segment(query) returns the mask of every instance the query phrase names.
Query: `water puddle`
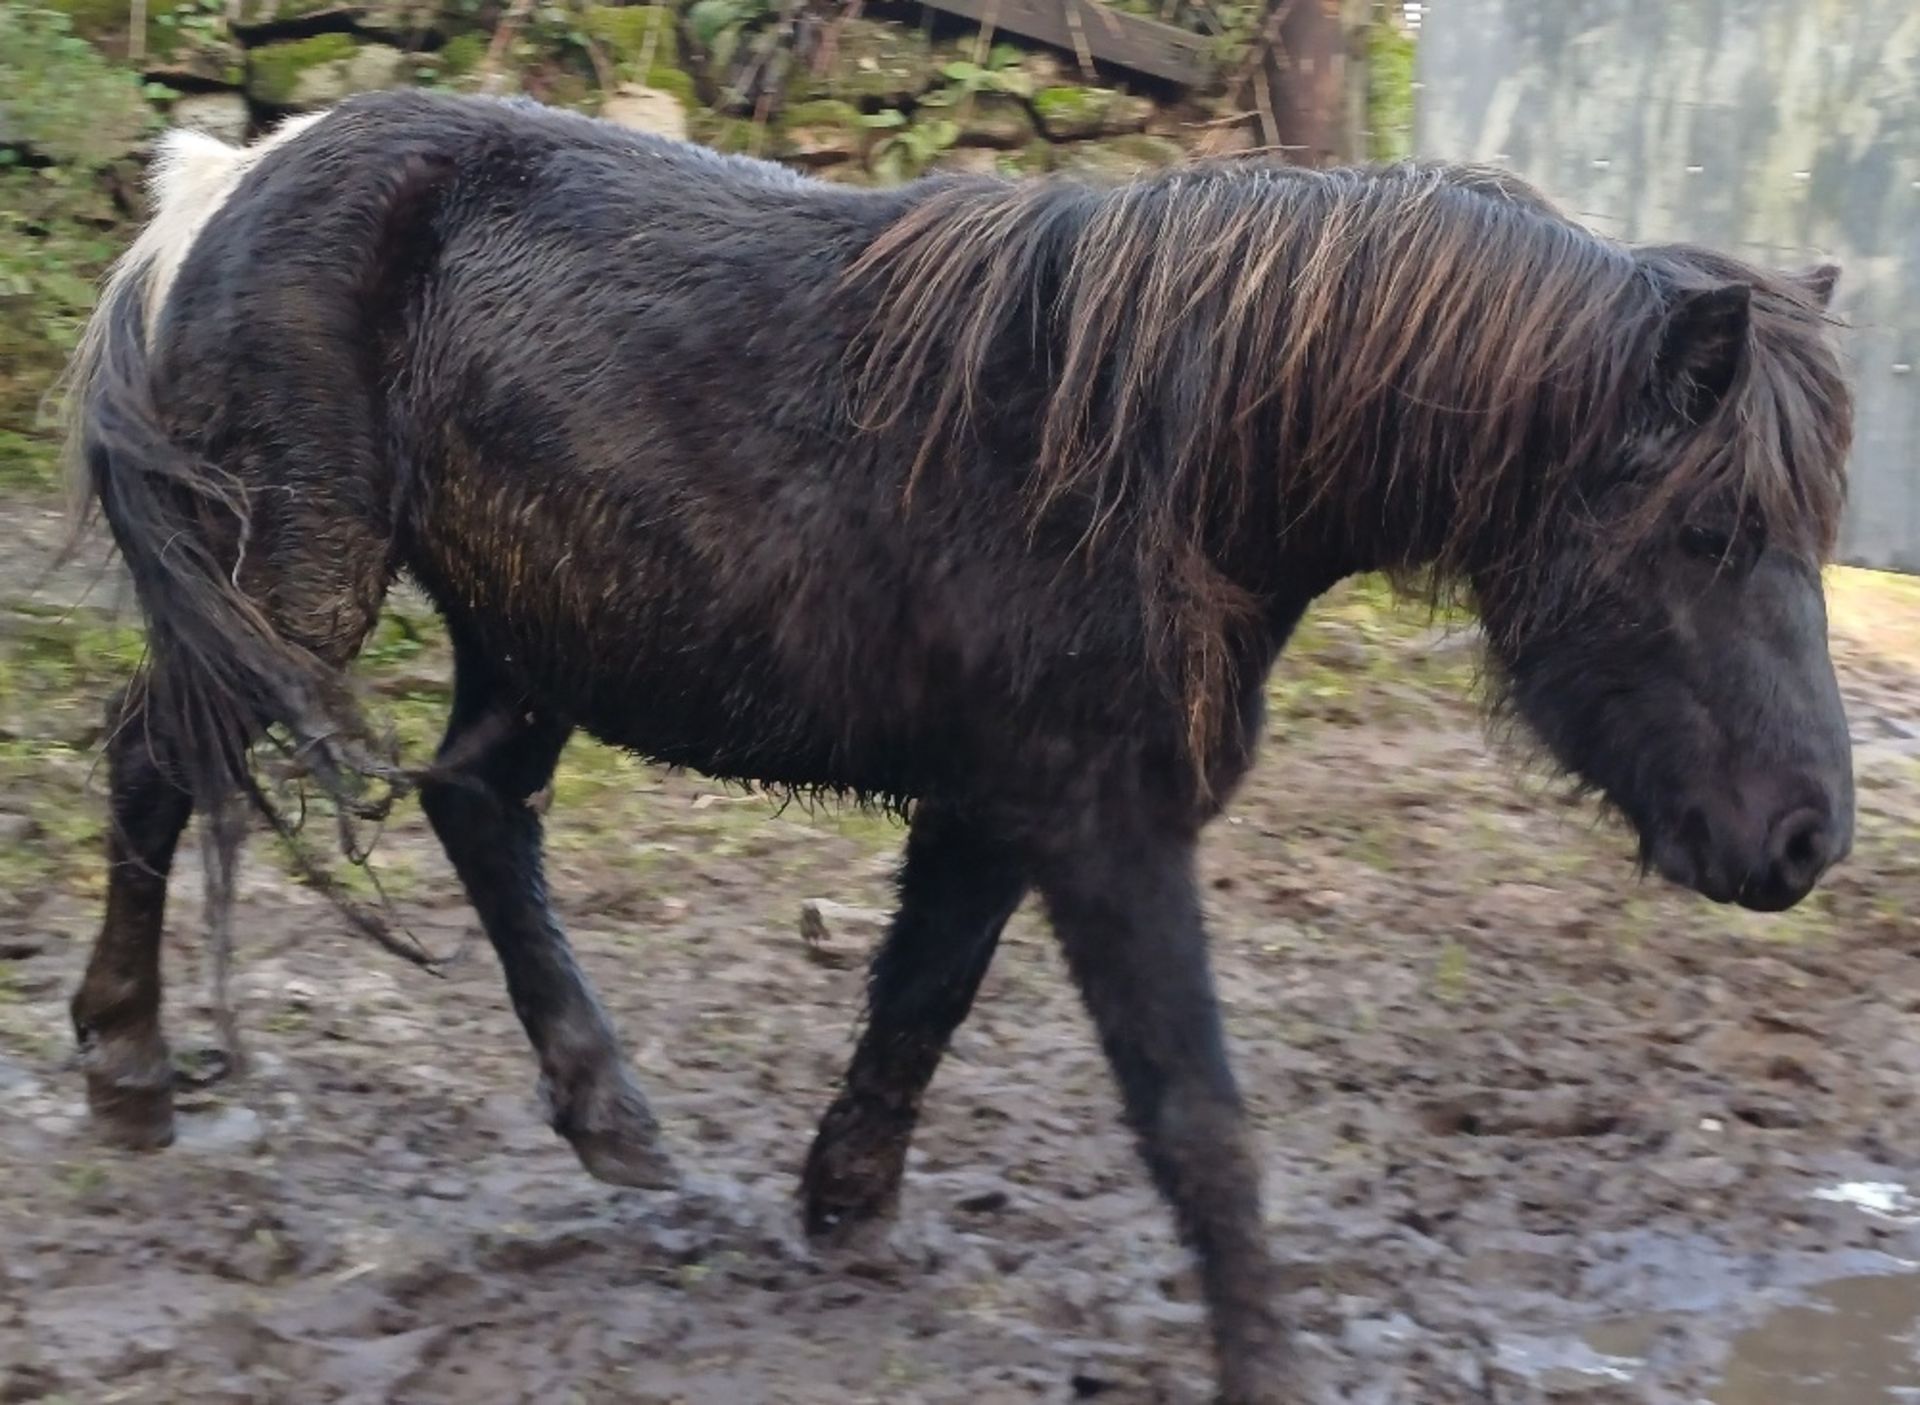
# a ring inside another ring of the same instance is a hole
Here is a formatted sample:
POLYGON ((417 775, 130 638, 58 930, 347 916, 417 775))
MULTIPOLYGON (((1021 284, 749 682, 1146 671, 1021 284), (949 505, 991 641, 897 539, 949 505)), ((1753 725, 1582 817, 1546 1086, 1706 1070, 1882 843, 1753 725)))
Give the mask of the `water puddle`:
MULTIPOLYGON (((1804 1283, 1793 1297, 1735 1335, 1704 1398, 1711 1405, 1920 1405, 1920 1271, 1920 1264, 1887 1257, 1885 1271, 1857 1273, 1804 1283)), ((1651 1366, 1669 1335, 1711 1330, 1711 1312, 1667 1312, 1611 1321, 1582 1333, 1581 1348, 1592 1355, 1586 1374, 1617 1380, 1651 1366)), ((1815 1192, 1815 1199, 1847 1205, 1880 1222, 1905 1227, 1920 1226, 1920 1199, 1897 1183, 1844 1182, 1815 1192)))
POLYGON ((1920 1322, 1920 1277, 1903 1275, 1839 1280, 1813 1293, 1808 1303, 1775 1310, 1763 1323, 1737 1337, 1719 1383, 1708 1398, 1716 1405, 1882 1405, 1896 1401, 1920 1401, 1920 1359, 1915 1358, 1916 1324, 1920 1322))

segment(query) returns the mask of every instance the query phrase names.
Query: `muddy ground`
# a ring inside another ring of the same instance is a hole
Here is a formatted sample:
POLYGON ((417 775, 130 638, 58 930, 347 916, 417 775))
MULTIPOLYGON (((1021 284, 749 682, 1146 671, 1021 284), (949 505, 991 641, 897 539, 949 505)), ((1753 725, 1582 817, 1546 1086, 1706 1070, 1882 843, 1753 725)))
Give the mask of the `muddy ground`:
MULTIPOLYGON (((797 936, 806 899, 882 906, 899 831, 875 816, 788 811, 582 745, 570 753, 550 818, 557 899, 630 1047, 690 1185, 679 1195, 618 1191, 590 1181, 532 1110, 532 1065, 490 957, 417 813, 391 827, 376 866, 408 927, 454 961, 438 980, 369 949, 257 839, 243 879, 238 992, 255 1071, 188 1101, 178 1146, 146 1157, 107 1152, 88 1136, 63 1013, 96 918, 101 803, 88 749, 101 699, 137 646, 96 594, 76 611, 71 577, 31 594, 28 569, 55 524, 20 504, 0 678, 0 1399, 84 1402, 967 1402, 1204 1400, 1208 1358, 1192 1278, 1116 1119, 1115 1096, 1042 926, 1022 913, 931 1095, 890 1256, 819 1263, 794 1231, 794 1173, 851 1043, 866 933, 842 925, 824 958, 797 936)), ((1861 749, 1858 852, 1813 901, 1779 919, 1736 914, 1634 880, 1624 837, 1522 779, 1486 743, 1468 695, 1473 641, 1351 591, 1322 611, 1274 680, 1274 744, 1206 851, 1208 893, 1235 1054, 1263 1151, 1289 1310, 1342 1399, 1367 1402, 1885 1402, 1920 1384, 1905 1337, 1920 1314, 1920 1236, 1905 1190, 1920 1173, 1920 588, 1851 577, 1836 581, 1837 651, 1861 749)), ((367 672, 412 746, 431 744, 445 678, 430 619, 401 613, 383 631, 367 672)), ((191 853, 170 925, 168 1025, 177 1049, 212 1041, 191 853)))

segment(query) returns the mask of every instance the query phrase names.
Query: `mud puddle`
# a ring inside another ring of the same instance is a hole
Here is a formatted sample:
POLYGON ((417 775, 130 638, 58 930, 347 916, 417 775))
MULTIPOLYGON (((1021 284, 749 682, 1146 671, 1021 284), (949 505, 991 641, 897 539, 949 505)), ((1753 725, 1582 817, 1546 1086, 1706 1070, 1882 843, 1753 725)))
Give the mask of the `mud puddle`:
POLYGON ((1911 1257, 1920 1220, 1920 1200, 1897 1182, 1842 1181, 1812 1192, 1816 1202, 1851 1207, 1861 1219, 1889 1231, 1905 1231, 1897 1245, 1904 1253, 1860 1252, 1804 1260, 1775 1268, 1779 1286, 1754 1294, 1752 1265, 1719 1261, 1712 1249, 1698 1246, 1685 1272, 1674 1275, 1689 1310, 1656 1312, 1612 1320, 1590 1329, 1553 1359, 1537 1362, 1536 1376, 1629 1384, 1640 1381, 1694 1338, 1723 1330, 1729 1320, 1746 1324, 1728 1338, 1723 1357, 1701 1397, 1703 1405, 1882 1405, 1920 1400, 1920 1262, 1911 1257), (1703 1295, 1699 1283, 1721 1275, 1730 1292, 1703 1295))

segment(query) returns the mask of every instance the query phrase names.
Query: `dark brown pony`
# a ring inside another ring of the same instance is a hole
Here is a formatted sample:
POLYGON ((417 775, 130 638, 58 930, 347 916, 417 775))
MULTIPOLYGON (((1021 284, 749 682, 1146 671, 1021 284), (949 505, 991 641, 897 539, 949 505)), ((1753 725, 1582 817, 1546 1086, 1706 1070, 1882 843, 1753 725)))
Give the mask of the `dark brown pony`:
MULTIPOLYGON (((75 443, 85 479, 130 566, 149 624, 151 663, 121 704, 112 741, 112 866, 105 925, 74 1008, 94 1111, 112 1137, 157 1146, 172 1135, 158 958, 167 869, 185 822, 253 797, 255 748, 278 737, 353 804, 360 779, 409 780, 371 746, 343 678, 398 571, 418 578, 447 617, 458 675, 442 756, 412 779, 499 955, 558 1129, 597 1176, 632 1186, 668 1184, 651 1114, 547 903, 532 808, 574 728, 706 773, 899 802, 911 815, 897 917, 874 962, 862 1041, 806 1162, 803 1213, 815 1236, 841 1236, 892 1209, 922 1095, 1016 905, 1037 890, 1087 1002, 1148 1164, 1200 1259, 1229 1402, 1296 1400, 1261 1220, 1256 1162, 1225 1053, 1192 871, 1196 840, 1253 761, 1265 676, 1311 600, 1346 575, 1380 569, 1478 608, 1504 699, 1570 774, 1614 803, 1639 832, 1644 863, 1717 899, 1776 909, 1798 901, 1851 842, 1848 734, 1827 654, 1819 573, 1838 524, 1851 412, 1824 317, 1833 270, 1783 277, 1696 248, 1630 249, 1593 236, 1506 176, 1434 167, 1311 174, 1250 163, 1187 166, 1120 188, 947 179, 865 193, 527 106, 401 93, 360 99, 248 153, 181 136, 167 146, 156 221, 115 276, 74 370, 75 443)), ((208 847, 230 873, 231 825, 208 847)))

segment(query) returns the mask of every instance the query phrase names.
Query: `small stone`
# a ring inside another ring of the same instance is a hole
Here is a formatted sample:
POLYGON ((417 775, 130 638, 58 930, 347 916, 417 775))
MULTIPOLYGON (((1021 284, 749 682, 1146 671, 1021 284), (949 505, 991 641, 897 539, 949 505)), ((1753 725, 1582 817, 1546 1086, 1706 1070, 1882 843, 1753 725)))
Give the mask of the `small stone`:
POLYGON ((249 131, 250 115, 246 99, 236 92, 184 94, 174 102, 169 114, 171 125, 178 128, 200 131, 234 145, 244 144, 249 131))
POLYGON ((883 934, 890 920, 888 914, 874 910, 849 906, 826 900, 805 901, 801 907, 799 931, 808 954, 817 964, 836 969, 845 969, 859 964, 864 956, 864 947, 869 946, 883 934), (854 946, 864 938, 864 946, 858 951, 854 946))
POLYGON ((687 114, 679 99, 671 93, 635 83, 622 84, 614 95, 606 100, 600 114, 602 119, 634 131, 680 140, 688 139, 687 114))
POLYGON ((37 831, 37 826, 29 816, 15 813, 0 813, 0 847, 8 847, 20 844, 33 837, 37 831))
POLYGON ((1005 1209, 1011 1204, 1011 1196, 1004 1188, 993 1188, 975 1192, 961 1197, 955 1203, 957 1209, 970 1214, 993 1214, 1005 1209))
POLYGON ((224 1107, 201 1115, 181 1117, 177 1124, 177 1149, 208 1152, 243 1151, 250 1152, 262 1149, 267 1143, 267 1129, 258 1114, 245 1107, 224 1107))
POLYGON ((864 131, 858 110, 846 102, 825 99, 791 105, 783 116, 783 128, 777 154, 784 159, 811 167, 828 166, 857 159, 864 145, 864 131))
POLYGON ((466 1198, 469 1193, 469 1188, 466 1182, 456 1177, 448 1176, 435 1176, 419 1184, 418 1193, 427 1198, 446 1201, 458 1201, 466 1198))

